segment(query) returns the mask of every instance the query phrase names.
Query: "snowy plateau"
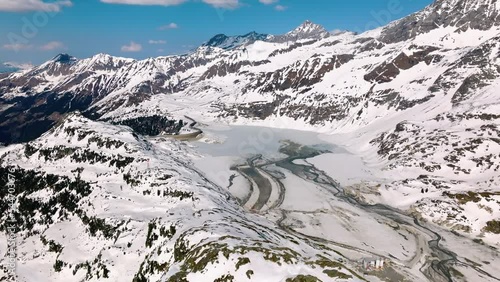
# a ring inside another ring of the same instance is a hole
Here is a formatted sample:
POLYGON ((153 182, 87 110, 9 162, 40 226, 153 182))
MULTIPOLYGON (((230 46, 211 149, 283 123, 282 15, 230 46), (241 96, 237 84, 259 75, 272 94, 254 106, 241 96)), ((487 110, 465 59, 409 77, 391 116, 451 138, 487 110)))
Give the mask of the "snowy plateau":
POLYGON ((500 3, 495 0, 437 0, 423 10, 380 28, 359 34, 348 32, 330 34, 321 26, 308 21, 283 36, 252 33, 239 36, 218 35, 188 54, 136 60, 101 54, 82 60, 63 53, 39 66, 0 75, 0 277, 0 281, 134 281, 187 281, 192 282, 273 281, 500 281, 500 3), (15 233, 17 253, 16 277, 8 270, 8 237, 15 233))

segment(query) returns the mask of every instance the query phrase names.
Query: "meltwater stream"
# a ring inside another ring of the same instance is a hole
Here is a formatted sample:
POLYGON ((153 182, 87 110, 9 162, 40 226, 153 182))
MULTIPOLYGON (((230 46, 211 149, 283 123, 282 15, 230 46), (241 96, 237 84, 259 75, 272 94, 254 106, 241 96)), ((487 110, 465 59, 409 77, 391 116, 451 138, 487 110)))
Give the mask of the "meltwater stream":
POLYGON ((369 205, 346 193, 338 182, 326 173, 306 160, 330 152, 342 154, 343 150, 331 144, 326 144, 314 133, 289 130, 283 130, 246 126, 232 126, 219 129, 204 129, 216 142, 197 143, 198 150, 206 156, 211 156, 203 170, 208 175, 216 175, 224 166, 217 166, 213 161, 222 159, 228 167, 233 165, 232 170, 224 179, 226 184, 219 184, 231 187, 241 185, 242 181, 236 182, 237 175, 243 176, 249 185, 250 193, 257 188, 258 196, 250 200, 250 195, 239 197, 241 205, 251 210, 264 214, 271 212, 283 216, 276 222, 283 230, 310 242, 312 246, 320 244, 341 250, 352 251, 363 256, 382 256, 369 247, 365 248, 361 245, 352 245, 349 241, 337 242, 335 237, 327 239, 305 234, 284 223, 293 212, 281 206, 285 201, 285 191, 292 188, 284 171, 318 187, 338 201, 372 218, 375 223, 379 219, 390 222, 394 225, 403 227, 415 236, 417 248, 407 258, 396 258, 389 253, 383 257, 396 263, 398 272, 399 278, 387 278, 391 281, 402 281, 403 277, 413 281, 421 281, 424 277, 428 281, 456 281, 454 266, 459 265, 468 267, 477 272, 478 276, 486 277, 491 281, 500 281, 497 273, 487 273, 480 266, 445 248, 442 243, 443 238, 437 229, 400 210, 381 204, 369 205), (418 271, 416 267, 420 267, 421 278, 417 278, 412 270, 418 271), (279 195, 272 195, 272 189, 278 190, 279 195))
MULTIPOLYGON (((371 205, 363 203, 353 196, 346 194, 339 184, 324 172, 307 162, 308 159, 327 152, 306 146, 301 146, 292 142, 286 142, 278 151, 287 156, 281 159, 269 161, 258 154, 247 159, 247 163, 236 169, 246 177, 253 180, 253 184, 259 186, 252 188, 261 190, 258 203, 252 208, 259 211, 270 196, 270 182, 258 172, 264 172, 284 189, 279 193, 284 195, 285 186, 282 181, 282 177, 277 177, 275 172, 268 169, 270 165, 275 165, 288 171, 304 180, 312 182, 333 194, 336 198, 364 211, 375 214, 400 225, 404 225, 420 232, 420 236, 429 236, 434 239, 427 242, 430 254, 420 253, 420 257, 426 255, 426 263, 419 269, 429 281, 454 281, 450 271, 452 265, 458 263, 469 266, 478 272, 495 280, 500 279, 467 262, 460 261, 456 254, 443 247, 440 243, 442 239, 441 235, 415 218, 410 216, 399 210, 382 204, 371 205), (296 160, 301 160, 300 164, 296 164, 296 160)), ((283 224, 287 214, 283 211, 283 216, 278 223, 281 228, 295 235, 314 241, 330 244, 357 251, 363 251, 358 248, 320 238, 309 236, 298 232, 283 224)), ((281 194, 281 203, 284 196, 281 194)))

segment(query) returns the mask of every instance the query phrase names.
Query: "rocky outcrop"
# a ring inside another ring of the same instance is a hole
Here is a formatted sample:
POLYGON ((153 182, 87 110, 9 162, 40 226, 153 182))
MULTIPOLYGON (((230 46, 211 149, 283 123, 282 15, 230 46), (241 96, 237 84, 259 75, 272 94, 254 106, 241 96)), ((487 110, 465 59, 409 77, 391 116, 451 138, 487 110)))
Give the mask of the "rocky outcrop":
POLYGON ((413 46, 408 49, 414 53, 408 55, 404 52, 401 53, 391 61, 382 63, 382 64, 376 67, 370 72, 364 76, 364 80, 371 82, 383 83, 390 82, 400 74, 401 70, 407 70, 424 61, 428 66, 432 63, 438 63, 442 58, 442 56, 437 54, 436 55, 430 54, 435 51, 439 48, 428 46, 424 46, 420 47, 416 46, 413 46))
POLYGON ((212 66, 199 78, 200 82, 202 80, 211 79, 215 77, 223 77, 229 74, 234 74, 240 71, 242 67, 247 66, 257 66, 270 63, 270 60, 265 60, 261 61, 254 62, 250 61, 240 61, 233 63, 222 61, 212 66))

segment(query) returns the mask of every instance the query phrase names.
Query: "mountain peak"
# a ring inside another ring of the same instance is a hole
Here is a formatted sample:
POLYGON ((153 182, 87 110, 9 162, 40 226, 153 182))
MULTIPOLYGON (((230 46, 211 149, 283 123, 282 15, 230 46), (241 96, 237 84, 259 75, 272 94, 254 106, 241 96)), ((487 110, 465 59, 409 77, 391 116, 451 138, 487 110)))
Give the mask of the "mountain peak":
MULTIPOLYGON (((90 58, 92 61, 97 62, 105 62, 112 61, 115 57, 112 56, 108 54, 104 53, 99 53, 90 58)), ((116 60, 117 59, 120 59, 118 58, 116 56, 116 60)))
POLYGON ((77 60, 75 57, 71 56, 70 55, 65 53, 60 53, 62 54, 59 54, 52 59, 52 62, 64 64, 72 64, 76 62, 77 60))
POLYGON ((322 26, 318 24, 316 24, 309 20, 307 20, 293 30, 287 33, 287 34, 291 35, 296 34, 316 34, 326 32, 328 31, 322 26))
POLYGON ((257 41, 278 42, 282 42, 306 39, 321 39, 331 35, 324 27, 309 20, 307 20, 293 30, 283 35, 271 35, 258 33, 254 31, 248 33, 244 35, 232 36, 228 36, 224 34, 217 34, 201 46, 203 47, 216 47, 228 50, 236 48, 240 46, 251 44, 257 41))
POLYGON ((327 37, 330 35, 329 33, 322 25, 316 24, 309 20, 307 20, 293 30, 284 35, 288 38, 297 40, 306 39, 319 39, 327 37))

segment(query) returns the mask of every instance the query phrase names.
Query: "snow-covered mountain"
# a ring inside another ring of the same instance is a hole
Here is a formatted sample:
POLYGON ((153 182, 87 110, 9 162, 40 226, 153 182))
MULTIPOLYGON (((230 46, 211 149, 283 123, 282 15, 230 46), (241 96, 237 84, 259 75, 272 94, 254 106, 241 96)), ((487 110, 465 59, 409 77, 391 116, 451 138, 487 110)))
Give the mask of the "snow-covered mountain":
POLYGON ((315 24, 310 21, 305 21, 305 22, 293 30, 283 35, 271 35, 252 32, 244 35, 234 36, 228 36, 224 34, 220 34, 216 35, 207 42, 202 45, 204 47, 216 47, 228 50, 255 43, 257 41, 280 43, 289 42, 295 42, 306 39, 317 40, 332 36, 322 25, 315 24))
MULTIPOLYGON (((180 281, 191 272, 190 282, 205 274, 212 280, 231 274, 240 282, 251 272, 255 281, 262 281, 274 271, 266 268, 259 275, 251 265, 265 266, 269 257, 280 262, 274 281, 284 281, 293 274, 313 275, 327 282, 322 266, 337 264, 335 254, 327 253, 328 262, 319 267, 304 267, 325 257, 298 239, 289 237, 264 219, 252 216, 238 209, 237 204, 226 200, 226 195, 189 164, 190 155, 197 154, 186 145, 174 141, 158 144, 145 139, 120 122, 158 115, 175 122, 189 115, 203 121, 295 128, 326 132, 352 152, 362 156, 365 163, 379 170, 378 180, 345 187, 366 202, 388 204, 494 248, 500 244, 500 93, 500 31, 499 4, 493 0, 438 0, 423 10, 381 28, 360 34, 346 33, 331 35, 323 27, 307 22, 285 35, 250 34, 233 37, 218 35, 189 54, 136 60, 100 54, 88 59, 77 59, 64 54, 27 71, 0 75, 0 142, 14 144, 2 149, 2 167, 17 165, 20 177, 28 172, 41 178, 62 175, 67 185, 90 185, 78 193, 69 193, 70 186, 52 185, 17 196, 31 207, 44 207, 46 201, 56 201, 58 209, 27 209, 23 217, 29 227, 22 235, 31 243, 22 249, 26 271, 51 268, 57 262, 62 272, 50 273, 54 279, 77 273, 79 280, 95 280, 111 269, 110 276, 121 272, 127 278, 180 281), (218 266, 235 264, 233 270, 200 272, 200 264, 208 261, 218 266), (64 242, 65 252, 38 251, 45 247, 64 242), (242 254, 249 254, 251 263, 240 272, 242 254), (133 203, 133 211, 125 218, 118 210, 133 203), (210 246, 227 251, 220 255, 211 252, 210 246), (83 240, 90 243, 81 250, 75 242, 83 240), (144 168, 147 160, 156 165, 154 170, 144 168), (85 252, 84 259, 72 257, 75 252, 85 252), (60 167, 70 167, 73 172, 61 173, 60 167), (123 261, 114 261, 118 253, 124 253, 123 261), (125 260, 136 268, 122 268, 125 260), (82 115, 67 113, 81 111, 82 115)), ((349 275, 349 266, 339 265, 339 273, 349 275)), ((123 281, 114 275, 112 281, 123 281)))

